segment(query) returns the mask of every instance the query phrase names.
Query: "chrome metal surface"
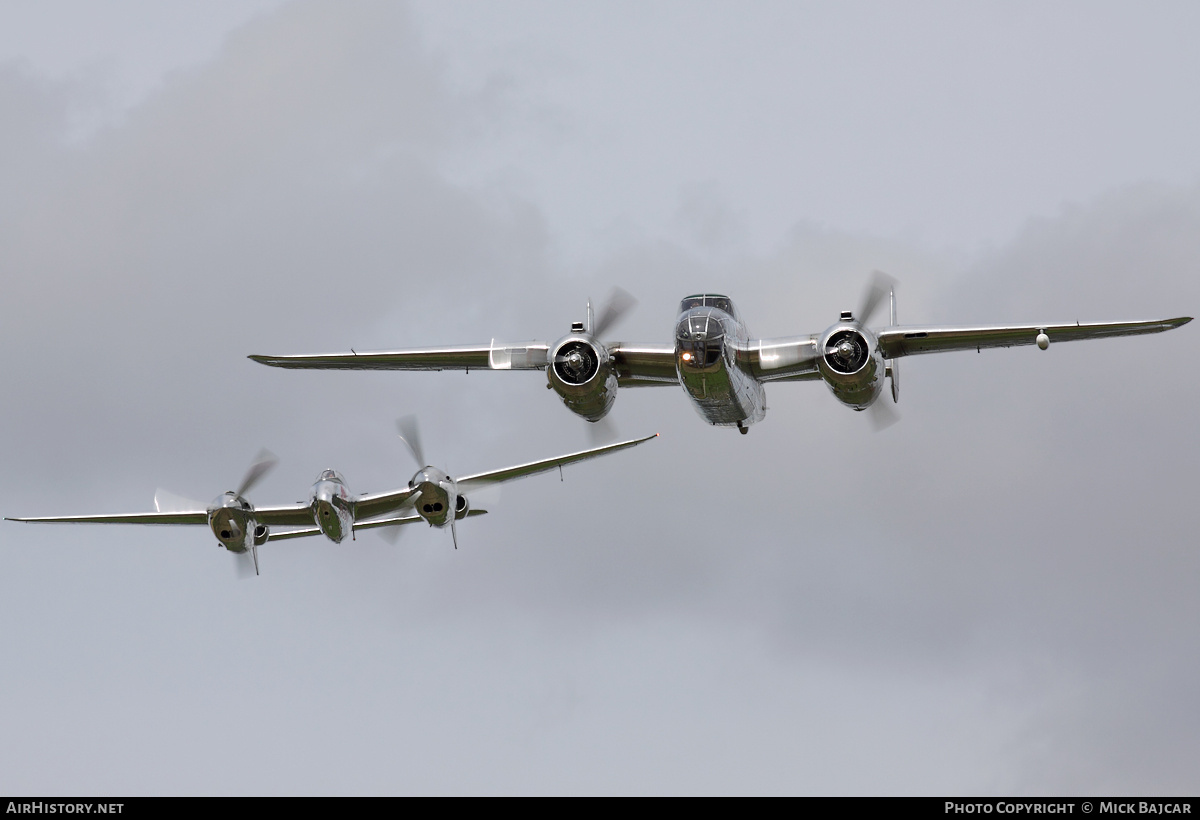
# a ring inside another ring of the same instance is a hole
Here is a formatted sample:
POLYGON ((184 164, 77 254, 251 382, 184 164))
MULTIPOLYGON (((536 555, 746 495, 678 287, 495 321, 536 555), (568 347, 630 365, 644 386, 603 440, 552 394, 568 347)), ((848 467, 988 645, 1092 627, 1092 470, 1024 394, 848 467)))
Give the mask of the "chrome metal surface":
POLYGON ((1040 335, 1044 343, 1162 332, 1185 325, 1191 317, 1141 322, 974 326, 899 326, 896 322, 894 278, 876 271, 869 278, 856 311, 842 311, 842 319, 821 333, 766 339, 752 339, 729 296, 704 292, 683 298, 675 323, 673 346, 597 340, 631 305, 632 296, 615 296, 593 325, 590 302, 585 322, 575 322, 571 333, 553 344, 489 345, 417 349, 367 354, 331 354, 316 356, 250 356, 257 362, 285 368, 394 369, 547 369, 548 384, 572 412, 594 422, 604 418, 614 404, 617 388, 679 384, 702 419, 709 423, 743 429, 766 416, 764 384, 771 382, 823 380, 840 402, 859 410, 871 406, 881 394, 884 379, 890 377, 892 401, 898 401, 898 358, 915 354, 1036 344, 1040 335), (890 325, 872 331, 866 327, 887 299, 890 305, 890 325))
POLYGON ((685 310, 676 321, 675 358, 677 378, 701 418, 710 424, 743 428, 762 419, 765 414, 765 392, 762 385, 742 363, 737 351, 750 349, 748 334, 743 325, 734 317, 732 302, 726 296, 707 294, 685 298, 683 305, 702 303, 685 310))
MULTIPOLYGON (((146 513, 7 518, 12 521, 47 523, 101 523, 209 526, 223 548, 248 559, 238 564, 240 571, 258 571, 257 547, 266 543, 322 534, 337 544, 358 530, 392 527, 422 521, 436 527, 455 526, 455 521, 487 514, 485 510, 473 508, 465 494, 490 485, 514 480, 626 449, 648 441, 655 435, 503 468, 467 475, 456 480, 438 468, 427 465, 416 472, 406 487, 388 492, 352 497, 340 472, 325 469, 311 487, 309 504, 257 508, 233 490, 220 495, 206 510, 161 511, 146 513)), ((264 473, 261 457, 246 475, 241 487, 252 486, 264 473)))

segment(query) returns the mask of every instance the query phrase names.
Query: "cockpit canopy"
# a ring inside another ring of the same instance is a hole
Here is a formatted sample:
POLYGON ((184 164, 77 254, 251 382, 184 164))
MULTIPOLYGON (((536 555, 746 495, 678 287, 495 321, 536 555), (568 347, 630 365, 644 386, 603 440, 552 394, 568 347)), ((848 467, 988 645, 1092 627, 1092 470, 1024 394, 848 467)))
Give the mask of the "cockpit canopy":
POLYGON ((696 294, 684 298, 680 305, 680 313, 700 307, 711 307, 722 311, 737 319, 736 310, 730 298, 726 296, 717 294, 696 294))
POLYGON ((345 483, 343 478, 336 470, 328 469, 319 474, 318 481, 327 481, 325 480, 334 481, 343 484, 345 483))

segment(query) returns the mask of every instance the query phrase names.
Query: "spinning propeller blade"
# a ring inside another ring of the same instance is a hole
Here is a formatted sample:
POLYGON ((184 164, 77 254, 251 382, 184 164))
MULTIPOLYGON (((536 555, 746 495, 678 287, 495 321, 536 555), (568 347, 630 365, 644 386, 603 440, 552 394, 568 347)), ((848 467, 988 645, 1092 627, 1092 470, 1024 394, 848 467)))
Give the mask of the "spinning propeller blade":
POLYGON ((588 328, 590 335, 599 338, 619 322, 637 303, 636 298, 626 291, 618 287, 614 287, 605 306, 601 312, 593 327, 588 328))
POLYGON ((596 447, 611 443, 618 439, 618 433, 614 425, 609 416, 604 416, 600 420, 587 424, 587 430, 588 436, 592 447, 596 447))
POLYGON ((160 488, 155 491, 154 501, 156 511, 161 513, 170 512, 187 512, 204 510, 206 505, 200 502, 177 495, 160 488))
POLYGON ((894 278, 876 269, 872 274, 861 300, 858 312, 855 317, 860 324, 865 325, 869 323, 872 317, 882 303, 889 295, 896 282, 894 278))
POLYGON ((252 554, 250 550, 242 553, 230 553, 234 560, 234 567, 236 575, 239 580, 243 580, 254 577, 258 575, 258 570, 256 556, 252 554))
POLYGON ((236 492, 237 496, 242 497, 268 473, 278 463, 278 459, 269 451, 264 448, 258 454, 242 480, 236 492))
POLYGON ((900 420, 900 415, 893 402, 889 402, 882 394, 867 409, 874 432, 879 432, 891 426, 900 420))
POLYGON ((398 435, 408 448, 419 469, 429 465, 424 456, 421 444, 417 419, 415 415, 408 415, 397 419, 397 425, 398 435))

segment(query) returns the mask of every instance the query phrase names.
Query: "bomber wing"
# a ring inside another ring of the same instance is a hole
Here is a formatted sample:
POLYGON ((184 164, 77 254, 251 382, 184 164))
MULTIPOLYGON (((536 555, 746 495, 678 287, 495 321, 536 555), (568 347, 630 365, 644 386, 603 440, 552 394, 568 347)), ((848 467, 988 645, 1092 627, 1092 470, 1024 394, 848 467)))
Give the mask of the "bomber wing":
POLYGON ((736 351, 739 360, 759 382, 790 380, 803 380, 819 378, 817 367, 816 335, 807 335, 757 340, 753 340, 736 351))
POLYGON ((644 438, 625 441, 577 452, 570 454, 500 469, 458 477, 457 482, 460 488, 466 489, 464 485, 483 485, 508 481, 532 475, 635 446, 657 437, 658 433, 644 438))
POLYGON ((674 347, 669 345, 652 345, 619 342, 607 344, 607 348, 613 360, 619 387, 629 387, 671 385, 678 386, 674 347))
POLYGON ((272 356, 255 354, 247 357, 257 362, 274 367, 298 369, 424 370, 533 370, 546 368, 548 345, 544 342, 498 344, 494 341, 488 345, 456 346, 375 352, 272 356))
POLYGON ((890 358, 927 353, 1035 344, 1039 334, 1046 333, 1051 343, 1117 336, 1157 333, 1179 327, 1191 321, 1191 316, 1155 321, 1133 321, 1085 324, 1040 324, 962 327, 928 326, 901 326, 884 328, 876 332, 880 347, 885 358, 890 358))

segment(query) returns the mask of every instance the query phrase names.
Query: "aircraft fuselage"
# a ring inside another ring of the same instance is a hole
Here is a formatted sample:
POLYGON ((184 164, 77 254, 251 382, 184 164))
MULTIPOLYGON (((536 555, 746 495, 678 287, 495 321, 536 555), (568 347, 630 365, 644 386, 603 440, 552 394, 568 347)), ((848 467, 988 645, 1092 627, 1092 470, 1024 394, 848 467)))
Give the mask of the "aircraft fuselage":
POLYGON ((745 349, 749 341, 748 331, 738 318, 731 302, 726 296, 698 295, 683 300, 675 328, 675 360, 678 379, 699 415, 710 424, 742 427, 762 420, 766 414, 765 391, 762 384, 741 365, 737 350, 745 349))

